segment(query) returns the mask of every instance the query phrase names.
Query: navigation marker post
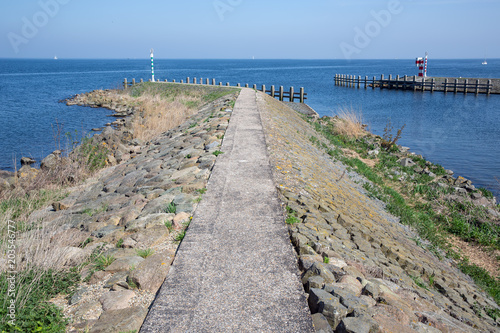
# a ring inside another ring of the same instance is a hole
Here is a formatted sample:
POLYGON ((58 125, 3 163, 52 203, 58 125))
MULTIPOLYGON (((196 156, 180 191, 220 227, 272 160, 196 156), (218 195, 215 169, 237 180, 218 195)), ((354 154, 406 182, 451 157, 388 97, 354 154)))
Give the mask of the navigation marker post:
POLYGON ((152 78, 152 82, 155 82, 154 73, 154 67, 153 56, 154 58, 153 54, 154 50, 152 49, 150 50, 151 64, 151 70, 152 78))

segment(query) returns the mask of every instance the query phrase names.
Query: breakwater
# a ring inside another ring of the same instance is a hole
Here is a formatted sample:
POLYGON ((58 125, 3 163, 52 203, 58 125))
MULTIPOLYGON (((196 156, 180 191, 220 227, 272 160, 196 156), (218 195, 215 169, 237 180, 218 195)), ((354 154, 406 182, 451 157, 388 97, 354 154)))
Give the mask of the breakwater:
MULTIPOLYGON (((282 86, 275 87, 275 85, 271 85, 269 89, 266 88, 266 85, 262 85, 258 89, 257 84, 253 84, 252 89, 261 91, 281 101, 285 101, 287 98, 289 102, 295 102, 296 100, 300 103, 304 103, 307 98, 307 94, 304 89, 302 86, 297 93, 293 86, 286 89, 282 86)), ((193 78, 187 77, 185 81, 182 78, 180 81, 176 81, 176 79, 172 79, 170 83, 191 84, 195 84, 210 86, 223 86, 223 82, 219 82, 216 85, 216 80, 207 78, 206 77, 205 82, 203 78, 193 78)), ((125 77, 123 84, 124 88, 135 85, 137 80, 128 81, 125 77)), ((246 83, 244 86, 240 83, 238 83, 233 87, 242 88, 240 87, 250 88, 250 84, 246 83)), ((168 83, 168 78, 161 82, 159 78, 155 82, 159 83, 163 82, 168 83)), ((226 82, 224 86, 230 87, 231 86, 229 82, 226 82)), ((139 83, 143 83, 144 79, 140 79, 139 83)), ((150 80, 147 82, 151 82, 151 78, 150 80)))
POLYGON ((377 87, 381 89, 409 90, 414 91, 428 91, 432 92, 439 91, 446 93, 450 92, 468 94, 466 93, 481 94, 500 94, 500 79, 458 78, 432 77, 405 76, 401 77, 397 74, 394 78, 391 74, 387 78, 382 74, 379 79, 374 75, 372 79, 367 76, 362 77, 354 75, 336 74, 334 80, 336 86, 340 86, 354 88, 366 88, 370 87, 374 89, 377 87))
MULTIPOLYGON (((267 151, 263 164, 271 166, 273 181, 279 191, 284 215, 272 223, 287 223, 292 243, 297 252, 298 264, 296 271, 309 296, 308 303, 316 330, 343 332, 347 331, 448 332, 494 331, 499 327, 486 309, 498 309, 495 303, 466 276, 459 271, 452 260, 440 258, 431 253, 412 228, 400 224, 398 218, 388 214, 381 202, 370 197, 360 183, 367 182, 332 156, 327 148, 334 149, 306 120, 280 102, 254 91, 267 151)), ((68 198, 33 214, 32 220, 40 219, 59 228, 53 236, 69 235, 73 243, 65 244, 68 264, 101 245, 105 245, 105 255, 116 257, 116 262, 103 270, 92 272, 88 281, 81 284, 71 301, 61 300, 59 304, 66 307, 68 316, 76 320, 75 329, 86 328, 91 332, 137 330, 142 324, 157 288, 168 271, 169 264, 173 259, 174 241, 193 215, 205 213, 196 205, 204 200, 202 193, 212 190, 204 185, 219 157, 231 153, 223 147, 244 129, 226 137, 226 129, 232 120, 232 114, 245 111, 232 106, 230 97, 224 99, 203 108, 188 121, 153 140, 145 142, 123 138, 128 143, 118 164, 103 171, 92 180, 73 190, 68 198), (142 258, 137 250, 155 249, 155 255, 142 258), (92 238, 81 252, 80 243, 92 238)), ((233 262, 229 262, 223 271, 241 284, 241 288, 226 288, 224 276, 219 277, 221 293, 228 292, 233 296, 249 285, 243 273, 246 262, 239 257, 233 262)), ((459 194, 472 199, 474 191, 467 180, 447 174, 441 177, 459 194)), ((439 178, 436 166, 424 163, 424 168, 409 175, 409 169, 396 169, 392 176, 396 178, 417 175, 439 178)), ((259 323, 281 308, 273 303, 270 308, 245 319, 259 323)), ((234 246, 235 253, 246 252, 228 237, 211 248, 219 250, 234 246)), ((244 195, 245 185, 225 189, 231 193, 230 200, 238 200, 244 195)), ((251 149, 243 154, 234 156, 231 164, 245 163, 254 157, 251 149)), ((244 224, 247 233, 269 233, 269 229, 244 224)), ((265 273, 252 282, 269 285, 271 281, 265 273)), ((198 228, 213 229, 215 219, 207 219, 198 228)), ((261 173, 250 173, 248 182, 260 183, 261 173)), ((256 207, 244 220, 260 217, 261 211, 256 207)), ((191 310, 180 306, 175 310, 188 318, 191 310)), ((179 279, 165 288, 175 289, 184 282, 179 279)), ((264 265, 268 269, 281 263, 270 260, 264 265)), ((209 298, 199 298, 200 302, 213 307, 209 298)), ((201 243, 202 251, 194 255, 199 258, 207 256, 201 243)), ((247 124, 253 131, 259 124, 252 122, 247 124)), ((197 293, 191 289, 186 291, 186 297, 197 293)), ((225 206, 219 206, 218 213, 223 215, 225 206)), ((189 241, 190 228, 184 232, 189 241)), ((236 227, 230 232, 242 232, 236 227)), ((202 288, 203 280, 196 287, 202 288)))

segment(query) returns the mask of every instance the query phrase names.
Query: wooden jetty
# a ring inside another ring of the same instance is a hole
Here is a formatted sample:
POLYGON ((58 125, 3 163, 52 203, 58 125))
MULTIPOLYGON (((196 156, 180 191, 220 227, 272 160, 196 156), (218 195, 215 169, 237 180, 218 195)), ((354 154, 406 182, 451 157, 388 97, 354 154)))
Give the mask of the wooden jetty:
MULTIPOLYGON (((297 93, 293 86, 285 90, 283 86, 276 87, 272 84, 268 90, 264 84, 259 89, 255 83, 252 87, 255 90, 261 91, 269 95, 282 101, 288 100, 290 102, 295 102, 296 99, 302 104, 307 98, 307 94, 302 86, 297 93)), ((217 84, 215 79, 192 78, 188 77, 185 80, 176 81, 174 78, 170 83, 187 84, 193 84, 219 86, 223 86, 222 81, 217 84)), ((135 78, 129 81, 125 77, 123 84, 124 88, 135 85, 136 81, 135 78)), ((159 79, 155 82, 169 82, 167 79, 160 81, 159 79)), ((242 87, 241 83, 237 83, 234 87, 242 87)), ((247 82, 243 87, 250 88, 250 86, 247 82)), ((225 86, 229 87, 231 86, 229 82, 226 82, 225 86)), ((144 80, 140 78, 140 83, 144 83, 144 80)), ((151 79, 148 81, 151 82, 151 79)))
POLYGON ((500 94, 500 79, 472 78, 455 78, 433 77, 406 76, 401 77, 398 75, 394 77, 390 74, 387 79, 382 74, 379 79, 375 76, 371 78, 353 75, 335 74, 335 85, 360 89, 362 85, 366 90, 369 86, 373 89, 377 88, 384 89, 408 90, 417 91, 440 91, 445 93, 450 92, 468 94, 466 93, 483 94, 500 94))

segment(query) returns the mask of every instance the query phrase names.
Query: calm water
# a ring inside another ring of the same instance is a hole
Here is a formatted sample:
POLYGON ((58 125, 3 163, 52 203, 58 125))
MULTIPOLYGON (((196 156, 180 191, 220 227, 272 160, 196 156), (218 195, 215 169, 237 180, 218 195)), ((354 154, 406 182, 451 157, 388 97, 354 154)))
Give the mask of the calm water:
MULTIPOLYGON (((339 108, 346 107, 361 111, 365 122, 374 133, 381 135, 388 120, 397 128, 407 124, 400 143, 423 155, 430 160, 473 180, 475 184, 486 187, 499 194, 500 186, 495 177, 500 178, 500 96, 445 94, 438 92, 433 94, 373 89, 354 89, 333 86, 333 78, 336 73, 369 76, 384 74, 412 75, 416 73, 413 60, 361 60, 355 61, 335 60, 155 60, 155 78, 180 80, 189 77, 215 78, 219 82, 265 85, 304 87, 309 97, 307 102, 321 115, 334 115, 339 108)), ((57 102, 71 95, 96 89, 118 87, 125 77, 149 79, 149 59, 138 60, 10 60, 0 59, 0 169, 12 170, 22 156, 30 156, 39 160, 55 149, 54 133, 58 131, 56 124, 63 125, 62 133, 88 133, 91 128, 99 127, 109 121, 107 110, 85 108, 76 106, 69 107, 57 102)), ((482 60, 429 60, 429 76, 500 78, 500 59, 490 59, 487 66, 480 65, 482 60)))

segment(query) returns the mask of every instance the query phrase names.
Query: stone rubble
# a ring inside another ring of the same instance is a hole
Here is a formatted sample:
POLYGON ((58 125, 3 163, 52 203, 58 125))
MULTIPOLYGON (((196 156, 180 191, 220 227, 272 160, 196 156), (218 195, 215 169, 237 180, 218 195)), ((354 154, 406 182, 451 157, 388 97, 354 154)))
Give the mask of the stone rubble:
MULTIPOLYGON (((362 186, 354 181, 361 178, 344 176, 347 167, 333 160, 311 142, 310 138, 320 135, 297 114, 271 98, 259 93, 258 100, 263 120, 271 163, 274 167, 275 182, 282 195, 283 203, 295 212, 298 223, 288 225, 291 241, 297 251, 304 287, 309 296, 309 304, 318 332, 499 332, 499 324, 480 309, 484 307, 498 309, 496 303, 448 260, 441 260, 419 246, 412 240, 416 235, 408 228, 400 224, 397 219, 386 212, 382 202, 369 198, 362 186), (430 278, 434 280, 434 287, 421 288, 416 282, 426 281, 430 278), (330 328, 326 327, 325 320, 330 324, 330 328)), ((458 178, 454 181, 464 185, 465 180, 458 178)), ((402 162, 407 165, 411 164, 409 159, 402 162)))
MULTIPOLYGON (((108 160, 109 167, 104 169, 91 179, 74 189, 66 198, 32 214, 30 220, 43 221, 44 225, 57 226, 53 239, 63 239, 67 268, 90 262, 92 254, 115 260, 102 270, 95 270, 93 264, 86 265, 81 272, 83 281, 75 293, 69 300, 57 298, 52 302, 64 308, 64 313, 71 322, 67 332, 114 332, 138 330, 147 314, 147 310, 168 272, 178 244, 176 238, 187 227, 201 197, 216 160, 214 153, 221 144, 231 113, 226 111, 237 97, 233 94, 222 98, 202 107, 200 111, 180 126, 164 133, 156 139, 148 142, 132 139, 128 125, 121 125, 115 128, 107 127, 96 138, 111 148, 108 160), (140 250, 150 251, 149 255, 141 256, 140 250)), ((95 104, 96 107, 108 107, 131 117, 134 112, 112 104, 95 104)), ((52 153, 42 163, 42 167, 50 167, 60 157, 52 153)), ((58 251, 61 242, 49 246, 48 251, 58 251)), ((119 123, 129 124, 127 119, 119 123)))

